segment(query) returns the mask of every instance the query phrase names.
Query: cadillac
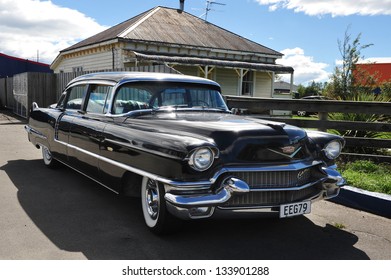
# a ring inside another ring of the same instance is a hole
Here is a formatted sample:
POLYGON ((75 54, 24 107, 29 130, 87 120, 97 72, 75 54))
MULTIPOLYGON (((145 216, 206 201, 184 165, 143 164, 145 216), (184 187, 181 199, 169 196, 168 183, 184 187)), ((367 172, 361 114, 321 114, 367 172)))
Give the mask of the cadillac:
POLYGON ((313 201, 336 197, 345 181, 336 170, 335 160, 339 155, 344 144, 344 139, 336 135, 315 131, 308 131, 283 123, 232 114, 225 103, 219 84, 210 80, 184 75, 153 73, 118 72, 88 74, 76 78, 68 84, 57 103, 47 108, 41 108, 33 102, 26 131, 29 141, 37 148, 42 149, 43 163, 51 168, 61 164, 70 167, 116 193, 140 197, 145 224, 157 234, 171 230, 179 220, 208 218, 230 215, 261 215, 268 212, 283 218, 310 213, 313 201))

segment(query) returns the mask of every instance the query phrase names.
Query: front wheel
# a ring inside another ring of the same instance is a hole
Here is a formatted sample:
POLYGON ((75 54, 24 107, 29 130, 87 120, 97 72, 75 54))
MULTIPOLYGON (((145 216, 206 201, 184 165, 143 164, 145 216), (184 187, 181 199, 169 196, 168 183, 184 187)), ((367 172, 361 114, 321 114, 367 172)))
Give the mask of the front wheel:
POLYGON ((162 234, 171 232, 177 228, 179 221, 168 212, 166 207, 166 203, 164 197, 164 189, 162 185, 158 182, 150 178, 144 177, 142 181, 141 192, 141 201, 143 214, 145 222, 149 229, 155 233, 162 234))

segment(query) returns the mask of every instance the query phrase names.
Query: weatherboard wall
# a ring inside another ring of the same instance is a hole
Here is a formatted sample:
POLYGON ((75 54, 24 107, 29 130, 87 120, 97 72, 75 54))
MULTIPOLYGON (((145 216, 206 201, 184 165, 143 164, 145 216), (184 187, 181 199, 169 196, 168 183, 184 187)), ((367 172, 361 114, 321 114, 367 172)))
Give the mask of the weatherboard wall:
POLYGON ((56 72, 74 72, 75 67, 84 71, 90 71, 102 69, 111 69, 113 65, 113 57, 111 51, 106 51, 104 52, 100 52, 88 54, 81 56, 74 55, 64 60, 59 69, 56 69, 56 72))

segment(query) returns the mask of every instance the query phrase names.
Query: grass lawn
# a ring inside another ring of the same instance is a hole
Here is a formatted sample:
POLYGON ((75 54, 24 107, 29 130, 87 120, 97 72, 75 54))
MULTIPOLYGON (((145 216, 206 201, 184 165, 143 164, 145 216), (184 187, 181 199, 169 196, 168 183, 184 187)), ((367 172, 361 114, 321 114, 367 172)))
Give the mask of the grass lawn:
POLYGON ((359 160, 354 162, 349 162, 345 164, 339 164, 339 168, 341 172, 343 177, 347 180, 348 185, 363 189, 370 191, 382 193, 389 194, 391 195, 391 164, 376 164, 370 161, 359 160))

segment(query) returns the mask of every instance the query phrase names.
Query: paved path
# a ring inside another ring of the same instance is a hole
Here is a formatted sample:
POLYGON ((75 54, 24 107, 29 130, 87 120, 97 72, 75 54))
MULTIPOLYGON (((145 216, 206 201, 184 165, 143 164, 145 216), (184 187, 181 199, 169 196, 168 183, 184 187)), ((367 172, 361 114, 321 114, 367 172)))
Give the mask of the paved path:
POLYGON ((338 259, 382 259, 391 260, 391 220, 325 201, 319 202, 313 205, 311 214, 293 219, 211 220, 188 222, 179 233, 170 236, 158 237, 153 235, 144 227, 139 200, 121 198, 71 170, 65 167, 57 170, 49 170, 41 163, 41 153, 29 143, 21 121, 10 116, 5 115, 0 112, 0 259, 163 259, 338 259))

